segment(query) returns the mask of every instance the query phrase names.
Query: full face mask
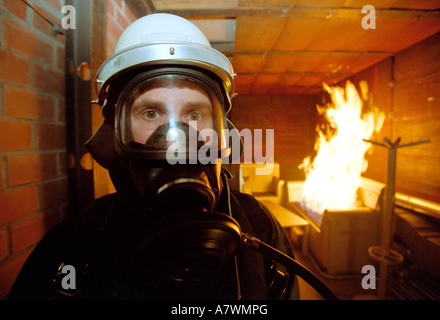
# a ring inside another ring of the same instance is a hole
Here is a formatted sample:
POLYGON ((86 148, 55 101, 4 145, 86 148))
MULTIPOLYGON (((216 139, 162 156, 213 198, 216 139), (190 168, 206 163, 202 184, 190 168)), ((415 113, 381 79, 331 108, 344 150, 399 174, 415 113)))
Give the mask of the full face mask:
POLYGON ((173 210, 170 204, 175 204, 179 209, 190 208, 210 210, 214 207, 222 188, 220 174, 222 158, 229 155, 230 149, 226 142, 226 119, 218 85, 202 72, 186 69, 168 68, 144 72, 130 81, 122 91, 117 103, 115 122, 116 149, 123 159, 128 163, 133 181, 145 204, 155 211, 173 210), (173 201, 160 201, 164 194, 173 201), (171 189, 174 193, 172 198, 169 194, 171 189))

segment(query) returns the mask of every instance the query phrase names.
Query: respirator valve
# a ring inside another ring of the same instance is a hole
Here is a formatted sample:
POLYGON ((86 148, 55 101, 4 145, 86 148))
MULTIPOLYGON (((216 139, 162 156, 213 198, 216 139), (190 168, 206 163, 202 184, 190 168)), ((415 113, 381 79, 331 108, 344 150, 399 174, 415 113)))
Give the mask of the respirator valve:
POLYGON ((144 276, 165 281, 198 281, 210 276, 224 266, 237 252, 241 244, 241 233, 239 225, 233 218, 221 213, 206 211, 197 211, 193 212, 181 212, 174 214, 169 214, 161 218, 145 232, 146 238, 137 246, 136 263, 137 271, 144 276))

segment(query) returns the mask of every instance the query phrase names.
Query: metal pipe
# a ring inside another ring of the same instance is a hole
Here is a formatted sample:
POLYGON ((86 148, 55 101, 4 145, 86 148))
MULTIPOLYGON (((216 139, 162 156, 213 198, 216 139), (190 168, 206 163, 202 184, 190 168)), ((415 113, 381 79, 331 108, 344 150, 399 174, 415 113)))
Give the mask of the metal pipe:
POLYGON ((399 148, 417 145, 430 142, 430 139, 426 140, 399 145, 401 140, 400 136, 393 142, 386 138, 384 138, 384 144, 363 139, 364 141, 388 148, 388 164, 387 181, 385 189, 384 202, 382 213, 382 232, 381 247, 370 247, 369 252, 372 257, 380 262, 378 296, 379 299, 386 299, 386 286, 389 266, 401 262, 403 259, 400 254, 391 249, 392 238, 394 233, 394 216, 395 194, 395 183, 396 167, 397 149, 399 148))
MULTIPOLYGON (((390 249, 392 236, 394 207, 395 187, 396 154, 397 145, 393 144, 390 144, 388 155, 388 167, 387 184, 385 190, 384 208, 382 215, 382 250, 385 257, 390 256, 390 249)), ((389 262, 387 258, 380 260, 380 274, 378 292, 378 299, 385 299, 386 293, 386 286, 389 262)))

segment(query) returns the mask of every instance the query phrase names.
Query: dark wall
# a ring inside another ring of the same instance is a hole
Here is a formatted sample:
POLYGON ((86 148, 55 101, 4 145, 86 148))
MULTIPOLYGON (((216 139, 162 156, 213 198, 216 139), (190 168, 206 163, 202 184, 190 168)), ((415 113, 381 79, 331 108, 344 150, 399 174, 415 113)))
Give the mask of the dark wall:
MULTIPOLYGON (((396 187, 398 191, 440 203, 440 33, 439 33, 357 74, 349 79, 358 86, 360 81, 367 81, 369 90, 369 104, 377 107, 386 114, 386 120, 380 133, 373 139, 381 143, 385 137, 393 141, 400 137, 403 144, 429 139, 431 143, 398 149, 397 157, 396 187)), ((246 128, 252 129, 266 129, 271 128, 275 130, 275 161, 281 164, 281 177, 286 180, 296 180, 305 178, 298 166, 303 158, 314 153, 315 127, 319 120, 316 110, 316 104, 323 105, 323 94, 316 95, 290 96, 286 95, 274 96, 258 95, 254 96, 242 95, 234 99, 230 118, 239 130, 246 128)), ((368 156, 369 164, 365 176, 382 182, 386 182, 388 150, 375 145, 368 156)))
POLYGON ((288 180, 300 180, 304 179, 304 173, 297 168, 304 158, 312 153, 315 139, 315 126, 317 121, 316 104, 316 97, 311 95, 288 96, 288 95, 273 96, 261 95, 250 96, 246 95, 240 95, 233 99, 233 108, 230 114, 230 118, 236 126, 238 130, 248 128, 254 131, 254 129, 274 129, 274 150, 275 162, 280 163, 281 170, 280 174, 283 179, 288 180))
MULTIPOLYGON (((398 191, 434 201, 440 202, 440 40, 440 33, 433 36, 358 74, 351 79, 355 84, 362 80, 367 80, 371 91, 371 97, 375 105, 387 114, 386 122, 376 140, 383 142, 383 138, 387 137, 393 141, 400 137, 403 144, 430 139, 431 143, 398 149, 397 153, 396 182, 396 187, 398 191)), ((386 181, 387 159, 388 154, 385 148, 375 147, 369 161, 369 167, 365 176, 381 181, 386 181)))

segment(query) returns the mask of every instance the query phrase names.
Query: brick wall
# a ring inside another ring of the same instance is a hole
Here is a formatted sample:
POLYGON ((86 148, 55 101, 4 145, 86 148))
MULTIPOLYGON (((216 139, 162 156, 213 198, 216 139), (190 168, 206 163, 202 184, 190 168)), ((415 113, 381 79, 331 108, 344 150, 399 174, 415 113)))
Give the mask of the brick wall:
POLYGON ((124 0, 106 0, 106 25, 107 29, 106 46, 106 53, 107 57, 113 54, 116 44, 123 30, 136 19, 133 13, 125 2, 124 0))
MULTIPOLYGON (((430 143, 398 149, 396 164, 396 191, 440 203, 440 172, 439 168, 440 158, 440 62, 438 58, 440 54, 440 32, 426 39, 396 54, 393 61, 389 58, 359 73, 351 79, 355 84, 364 79, 368 82, 375 105, 386 114, 387 118, 383 128, 375 140, 382 143, 384 136, 394 141, 400 136, 402 144, 430 139, 430 143)), ((388 150, 381 147, 375 146, 373 153, 369 158, 369 165, 365 176, 385 183, 387 176, 387 168, 388 150)))
MULTIPOLYGON (((5 298, 23 263, 36 244, 48 230, 62 219, 67 211, 67 183, 65 129, 64 66, 65 35, 54 36, 51 32, 51 26, 22 1, 12 0, 0 0, 0 130, 1 134, 0 141, 0 299, 5 298)), ((62 18, 61 9, 64 4, 64 0, 31 0, 30 2, 49 18, 58 21, 62 18)))
MULTIPOLYGON (((317 119, 316 106, 318 102, 314 96, 310 95, 239 95, 233 99, 233 106, 230 114, 230 118, 239 131, 247 128, 253 131, 256 129, 262 129, 265 137, 267 129, 274 129, 274 161, 280 164, 280 175, 283 180, 300 180, 304 179, 304 173, 298 167, 304 158, 314 153, 315 133, 315 127, 317 119)), ((264 139, 263 141, 263 156, 266 155, 264 139)), ((253 138, 252 145, 253 143, 254 151, 257 146, 253 138)))
MULTIPOLYGON (((21 0, 0 0, 0 189, 0 299, 6 297, 22 265, 36 244, 52 227, 63 219, 67 213, 67 189, 65 101, 65 81, 64 77, 65 55, 65 36, 52 34, 50 25, 21 0)), ((122 31, 136 18, 124 0, 106 0, 106 36, 105 57, 110 56, 122 31)), ((65 0, 28 0, 49 19, 60 22, 63 16, 60 9, 65 5, 65 0)), ((114 191, 106 171, 97 173, 95 180, 98 196, 114 191)), ((94 130, 102 120, 99 108, 93 110, 93 118, 94 130)), ((95 167, 96 172, 104 169, 95 167)))

